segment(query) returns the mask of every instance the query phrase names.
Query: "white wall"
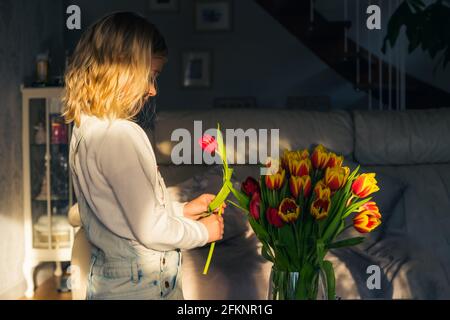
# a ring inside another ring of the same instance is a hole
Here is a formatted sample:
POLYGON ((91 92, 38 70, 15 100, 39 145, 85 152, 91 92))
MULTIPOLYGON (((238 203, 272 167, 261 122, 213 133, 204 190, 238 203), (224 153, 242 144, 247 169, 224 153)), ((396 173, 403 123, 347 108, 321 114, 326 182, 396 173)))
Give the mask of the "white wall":
MULTIPOLYGON (((120 10, 130 10, 144 14, 159 27, 166 38, 170 52, 170 60, 159 80, 160 90, 158 108, 207 108, 212 106, 215 97, 238 96, 256 96, 261 107, 281 107, 285 105, 287 95, 330 95, 334 108, 345 108, 357 105, 364 108, 366 106, 363 93, 356 93, 351 85, 344 80, 326 65, 298 40, 287 31, 274 19, 252 0, 235 0, 233 13, 234 27, 232 32, 224 33, 195 33, 193 25, 194 0, 182 0, 180 11, 176 13, 160 13, 148 12, 147 1, 137 0, 133 1, 115 0, 73 0, 68 2, 80 5, 82 12, 84 28, 97 19, 110 12, 120 10), (213 69, 213 88, 205 90, 186 90, 181 88, 180 55, 184 49, 212 49, 214 62, 213 69), (357 104, 362 98, 364 103, 357 104)), ((66 43, 69 48, 73 48, 80 37, 80 32, 66 31, 66 43)))

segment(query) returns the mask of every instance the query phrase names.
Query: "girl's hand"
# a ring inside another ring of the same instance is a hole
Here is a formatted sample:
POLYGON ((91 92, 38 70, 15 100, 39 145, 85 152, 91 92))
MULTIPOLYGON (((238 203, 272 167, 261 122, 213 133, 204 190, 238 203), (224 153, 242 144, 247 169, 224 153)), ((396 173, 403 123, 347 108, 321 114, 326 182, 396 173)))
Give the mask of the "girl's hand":
MULTIPOLYGON (((204 214, 207 213, 209 204, 215 199, 215 195, 209 194, 202 194, 202 195, 185 204, 183 211, 184 216, 193 220, 198 220, 206 215, 204 214)), ((227 207, 225 203, 221 206, 224 208, 227 207)), ((214 212, 217 213, 219 209, 218 207, 214 212)))
POLYGON ((208 231, 209 238, 208 239, 208 243, 214 242, 223 239, 224 231, 224 222, 223 217, 217 215, 217 214, 213 214, 205 218, 200 219, 199 222, 205 225, 205 226, 208 231))

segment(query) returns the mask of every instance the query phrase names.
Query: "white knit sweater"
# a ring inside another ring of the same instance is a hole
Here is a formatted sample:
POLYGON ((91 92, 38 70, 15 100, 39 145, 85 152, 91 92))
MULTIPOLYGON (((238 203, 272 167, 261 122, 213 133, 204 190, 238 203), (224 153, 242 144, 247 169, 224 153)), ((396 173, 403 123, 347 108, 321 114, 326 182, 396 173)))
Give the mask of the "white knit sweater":
POLYGON ((76 144, 75 132, 80 130, 83 136, 74 159, 74 170, 77 175, 80 185, 80 189, 87 202, 98 218, 110 231, 121 237, 136 241, 146 247, 155 250, 164 251, 178 248, 183 249, 189 249, 205 245, 208 239, 208 232, 204 225, 183 216, 183 203, 172 202, 170 198, 158 169, 154 152, 145 131, 135 123, 127 120, 112 120, 102 119, 92 116, 82 115, 80 128, 75 126, 70 149, 73 154, 76 144))

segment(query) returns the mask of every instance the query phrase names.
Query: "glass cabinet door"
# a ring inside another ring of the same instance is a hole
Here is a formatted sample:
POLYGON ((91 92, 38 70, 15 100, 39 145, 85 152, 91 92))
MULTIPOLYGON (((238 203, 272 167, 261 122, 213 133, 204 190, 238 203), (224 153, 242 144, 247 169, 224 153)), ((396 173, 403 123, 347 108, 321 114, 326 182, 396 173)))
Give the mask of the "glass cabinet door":
POLYGON ((67 214, 73 202, 73 194, 68 165, 70 126, 66 125, 60 113, 61 103, 59 99, 31 99, 29 112, 30 138, 30 163, 31 203, 33 230, 33 247, 39 249, 54 249, 70 247, 71 233, 71 227, 67 218, 67 214))

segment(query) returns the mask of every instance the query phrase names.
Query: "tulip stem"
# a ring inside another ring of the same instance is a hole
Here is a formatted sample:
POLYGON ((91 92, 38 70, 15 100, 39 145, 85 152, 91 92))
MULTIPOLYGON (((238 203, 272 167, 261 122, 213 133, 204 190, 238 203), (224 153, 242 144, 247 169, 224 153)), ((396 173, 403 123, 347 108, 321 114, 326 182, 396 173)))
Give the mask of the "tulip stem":
MULTIPOLYGON (((215 248, 215 243, 217 242, 213 242, 210 247, 206 263, 205 264, 203 272, 203 275, 207 275, 212 258, 213 253, 215 248)), ((221 216, 223 212, 224 207, 221 204, 219 211, 218 210, 218 215, 221 216)))

